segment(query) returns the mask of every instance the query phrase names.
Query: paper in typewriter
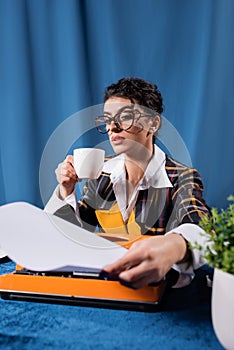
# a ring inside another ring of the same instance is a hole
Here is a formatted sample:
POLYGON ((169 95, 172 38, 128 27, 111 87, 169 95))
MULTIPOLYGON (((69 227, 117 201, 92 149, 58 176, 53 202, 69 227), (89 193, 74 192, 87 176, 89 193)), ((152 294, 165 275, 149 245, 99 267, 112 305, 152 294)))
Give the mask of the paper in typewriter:
POLYGON ((23 202, 17 202, 15 203, 7 204, 0 207, 0 222, 1 226, 0 235, 0 246, 11 259, 24 268, 35 271, 49 271, 53 270, 74 271, 100 271, 107 265, 122 257, 125 253, 126 249, 112 242, 62 219, 46 212, 30 204, 23 202))

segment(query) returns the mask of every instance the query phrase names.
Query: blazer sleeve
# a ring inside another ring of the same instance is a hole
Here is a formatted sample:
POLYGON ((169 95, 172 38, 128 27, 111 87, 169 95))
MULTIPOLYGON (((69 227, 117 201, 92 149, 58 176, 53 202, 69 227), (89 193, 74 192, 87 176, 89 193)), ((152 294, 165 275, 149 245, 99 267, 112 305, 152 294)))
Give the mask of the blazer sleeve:
POLYGON ((173 208, 171 216, 168 224, 167 231, 168 231, 182 224, 189 223, 196 224, 198 225, 203 215, 210 212, 210 210, 203 198, 203 184, 201 180, 200 176, 196 169, 194 169, 185 167, 179 171, 176 180, 173 184, 173 187, 171 191, 172 208, 173 208))

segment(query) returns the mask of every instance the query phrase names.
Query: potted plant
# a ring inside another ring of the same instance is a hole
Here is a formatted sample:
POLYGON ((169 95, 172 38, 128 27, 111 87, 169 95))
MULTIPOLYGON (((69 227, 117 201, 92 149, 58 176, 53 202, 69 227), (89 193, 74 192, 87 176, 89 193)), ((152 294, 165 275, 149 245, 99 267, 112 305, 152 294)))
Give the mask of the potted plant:
POLYGON ((214 273, 212 291, 212 321, 215 332, 220 342, 224 347, 225 349, 234 350, 234 331, 233 327, 234 321, 234 196, 229 196, 228 199, 230 203, 227 209, 218 210, 216 207, 211 209, 212 216, 205 215, 200 222, 201 229, 202 227, 207 234, 206 245, 196 247, 202 250, 204 258, 210 266, 214 268, 214 273))

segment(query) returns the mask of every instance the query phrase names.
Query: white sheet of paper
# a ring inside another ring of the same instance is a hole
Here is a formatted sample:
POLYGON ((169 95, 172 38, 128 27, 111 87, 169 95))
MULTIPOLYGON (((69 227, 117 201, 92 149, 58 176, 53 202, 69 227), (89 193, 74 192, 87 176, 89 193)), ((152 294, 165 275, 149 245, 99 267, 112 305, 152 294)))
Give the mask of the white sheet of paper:
POLYGON ((0 259, 1 259, 7 256, 7 255, 1 248, 0 246, 0 259))
POLYGON ((30 204, 23 202, 14 202, 16 203, 7 204, 0 207, 0 246, 9 257, 18 264, 28 269, 36 271, 47 271, 60 269, 65 270, 80 270, 78 269, 100 271, 104 267, 120 258, 126 253, 127 249, 94 234, 62 219, 46 212, 30 204))

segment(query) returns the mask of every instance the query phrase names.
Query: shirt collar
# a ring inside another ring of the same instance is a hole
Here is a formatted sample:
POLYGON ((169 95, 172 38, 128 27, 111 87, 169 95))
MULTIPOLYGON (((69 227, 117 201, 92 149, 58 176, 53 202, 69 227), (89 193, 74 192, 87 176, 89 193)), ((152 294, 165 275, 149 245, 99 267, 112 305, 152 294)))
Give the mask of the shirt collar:
MULTIPOLYGON (((156 145, 154 145, 154 152, 153 156, 150 161, 143 177, 139 184, 142 190, 143 189, 151 187, 158 188, 162 188, 173 187, 169 179, 165 168, 166 156, 164 152, 156 145)), ((110 173, 110 177, 113 184, 121 180, 125 180, 124 154, 121 154, 106 162, 103 169, 104 172, 110 173)))

